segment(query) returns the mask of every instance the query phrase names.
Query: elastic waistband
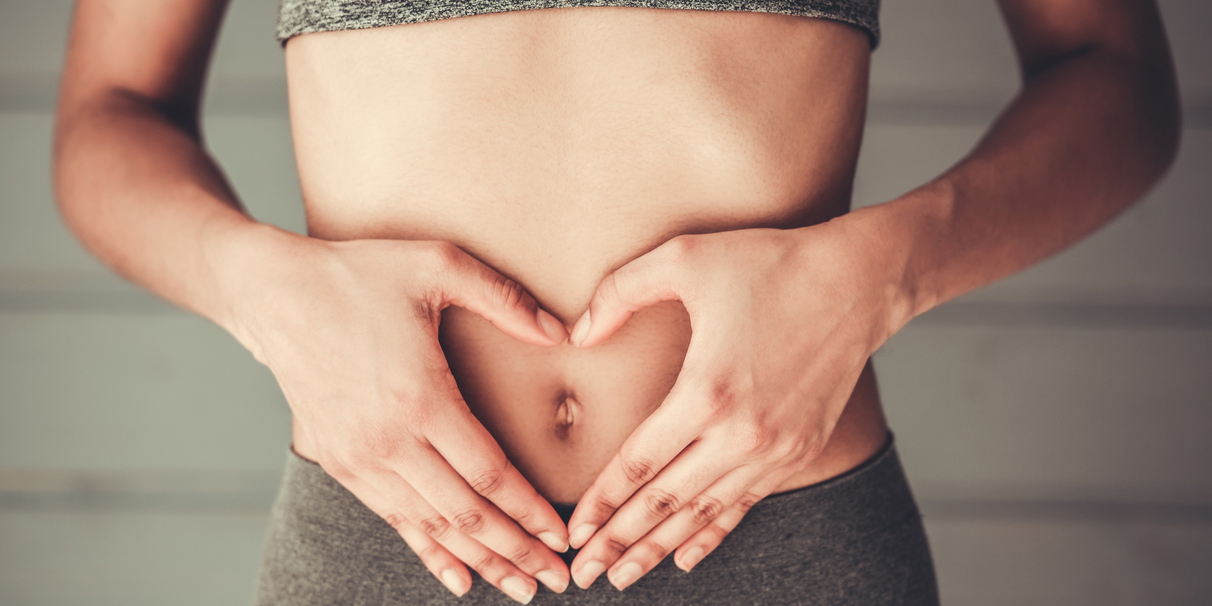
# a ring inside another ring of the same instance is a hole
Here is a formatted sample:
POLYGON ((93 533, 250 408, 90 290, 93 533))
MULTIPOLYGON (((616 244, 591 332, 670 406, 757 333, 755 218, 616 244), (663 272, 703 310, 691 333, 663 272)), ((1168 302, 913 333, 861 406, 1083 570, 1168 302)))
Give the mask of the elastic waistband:
MULTIPOLYGON (((901 469, 894 445, 895 438, 893 433, 889 431, 885 442, 877 452, 855 467, 838 475, 814 484, 767 496, 752 507, 749 516, 756 510, 775 509, 800 506, 804 500, 829 498, 829 494, 806 494, 821 492, 826 493, 837 492, 829 488, 833 485, 856 481, 852 477, 868 473, 876 467, 875 475, 880 475, 879 467, 890 468, 894 471, 901 469)), ((576 507, 576 503, 570 504, 548 501, 567 525, 576 507)))
MULTIPOLYGON (((890 431, 886 443, 875 455, 849 471, 819 483, 766 497, 755 504, 725 540, 726 545, 715 551, 713 558, 722 564, 739 569, 761 566, 795 565, 811 555, 806 550, 829 544, 844 545, 858 538, 910 523, 920 525, 920 516, 895 448, 893 435, 890 431), (765 555, 754 559, 754 553, 765 555)), ((348 524, 356 523, 366 533, 377 527, 390 535, 390 528, 342 487, 317 464, 301 457, 291 450, 283 483, 280 505, 311 510, 319 518, 341 518, 348 524)), ((574 505, 552 504, 567 524, 574 505)), ((564 555, 566 562, 576 555, 574 549, 564 555)), ((676 574, 671 564, 665 572, 676 574)), ((658 569, 651 574, 665 574, 658 569)))

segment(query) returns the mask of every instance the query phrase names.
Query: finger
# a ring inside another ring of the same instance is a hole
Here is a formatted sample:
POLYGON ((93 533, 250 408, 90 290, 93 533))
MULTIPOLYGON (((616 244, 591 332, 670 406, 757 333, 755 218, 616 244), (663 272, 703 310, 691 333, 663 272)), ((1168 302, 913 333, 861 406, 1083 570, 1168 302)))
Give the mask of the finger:
POLYGON ((356 478, 351 478, 344 483, 345 487, 368 507, 373 512, 383 519, 396 530, 429 571, 453 593, 460 597, 470 591, 472 579, 465 565, 448 550, 412 523, 387 499, 365 482, 356 478))
POLYGON ((674 558, 675 564, 683 570, 689 572, 705 557, 718 547, 727 535, 734 530, 744 517, 755 504, 772 493, 786 477, 782 472, 765 477, 747 491, 713 520, 696 532, 677 548, 674 558))
MULTIPOLYGON (((434 541, 440 544, 461 561, 471 566, 488 582, 519 602, 528 603, 536 593, 537 587, 533 578, 509 561, 466 534, 461 532, 424 500, 420 494, 397 475, 388 471, 378 470, 364 475, 365 482, 396 507, 398 514, 386 519, 398 530, 406 525, 411 525, 434 541)), ((562 591, 558 582, 552 591, 562 591)))
POLYGON ((556 588, 566 586, 569 578, 567 568, 559 557, 539 540, 525 531, 489 501, 475 492, 435 450, 422 448, 410 454, 407 461, 397 461, 394 470, 424 498, 440 516, 421 526, 436 538, 452 528, 473 538, 494 552, 501 555, 532 576, 552 581, 556 588))
POLYGON ((463 403, 448 409, 452 414, 425 431, 431 444, 450 466, 477 493, 492 503, 530 534, 538 538, 554 551, 565 552, 568 548, 567 530, 562 520, 549 502, 543 498, 510 462, 493 437, 463 403))
MULTIPOLYGON (((614 520, 595 536, 589 545, 578 554, 578 560, 584 554, 606 564, 611 583, 621 590, 654 567, 673 549, 721 512, 726 506, 741 498, 745 491, 763 475, 756 467, 746 465, 729 471, 701 491, 690 495, 685 505, 640 536, 624 538, 613 534, 614 520)), ((574 577, 578 582, 585 581, 583 569, 573 562, 574 577)))
POLYGON ((592 298, 589 307, 574 325, 569 341, 575 347, 591 347, 605 340, 627 322, 634 312, 662 301, 683 299, 678 279, 677 249, 687 240, 683 237, 672 240, 624 265, 608 275, 601 281, 592 298))
POLYGON ((453 244, 441 248, 444 257, 443 270, 436 273, 437 287, 444 307, 448 304, 457 305, 482 316, 503 332, 518 340, 535 345, 558 345, 567 340, 568 332, 562 323, 548 312, 540 308, 534 298, 516 282, 498 273, 453 244))
POLYGON ((637 427, 581 498, 569 521, 570 545, 579 549, 637 490, 651 479, 702 433, 706 423, 705 415, 693 415, 688 418, 681 403, 690 400, 688 384, 692 383, 684 370, 664 403, 637 427))
POLYGON ((694 499, 688 506, 671 517, 633 545, 627 551, 607 573, 611 583, 621 590, 631 585, 654 568, 675 549, 697 533, 717 520, 720 515, 741 503, 740 507, 747 510, 751 503, 758 501, 770 489, 757 485, 762 476, 752 470, 739 469, 715 484, 694 499))
POLYGON ((761 473, 751 466, 739 468, 733 457, 722 456, 717 447, 704 445, 706 441, 700 440, 688 447, 664 468, 656 477, 641 488, 609 518, 608 522, 582 547, 571 567, 579 586, 586 586, 592 582, 591 573, 610 568, 629 547, 671 516, 676 516, 690 501, 710 487, 738 473, 744 474, 749 480, 741 486, 741 491, 759 478, 761 473))

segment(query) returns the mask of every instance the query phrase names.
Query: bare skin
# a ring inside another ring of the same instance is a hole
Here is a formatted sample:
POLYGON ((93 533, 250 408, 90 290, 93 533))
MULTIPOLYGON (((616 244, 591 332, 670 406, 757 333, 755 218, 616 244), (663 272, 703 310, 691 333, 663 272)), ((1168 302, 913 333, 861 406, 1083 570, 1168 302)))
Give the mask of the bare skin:
POLYGON ((574 578, 583 588, 604 572, 622 590, 670 554, 687 571, 720 543, 757 499, 841 474, 874 453, 887 435, 868 356, 911 318, 950 299, 1028 266, 1078 240, 1139 198, 1167 168, 1177 148, 1178 110, 1168 49, 1153 4, 1144 0, 1005 0, 1001 3, 1023 67, 1024 90, 970 155, 938 179, 885 204, 847 213, 866 97, 868 41, 861 31, 839 23, 778 15, 596 7, 504 13, 377 29, 304 35, 287 44, 292 120, 311 237, 291 235, 250 220, 200 144, 196 100, 223 3, 187 0, 157 5, 87 0, 78 5, 60 102, 56 144, 56 186, 63 215, 87 246, 119 272, 228 329, 274 371, 295 413, 295 444, 398 530, 438 579, 459 595, 471 585, 467 564, 519 602, 534 596, 536 579, 559 592, 574 578), (566 529, 546 500, 579 503, 566 529), (569 543, 583 547, 569 571, 554 553, 569 543))

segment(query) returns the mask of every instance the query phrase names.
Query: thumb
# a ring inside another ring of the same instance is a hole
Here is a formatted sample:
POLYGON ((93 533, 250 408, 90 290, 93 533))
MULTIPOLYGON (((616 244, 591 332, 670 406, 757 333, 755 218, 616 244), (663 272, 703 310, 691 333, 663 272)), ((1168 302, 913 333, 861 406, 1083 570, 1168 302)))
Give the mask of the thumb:
POLYGON ((436 287, 443 302, 442 306, 455 305, 466 309, 483 317, 507 335, 529 344, 545 346, 562 344, 567 338, 568 334, 563 324, 548 312, 540 308, 535 299, 516 282, 500 274, 456 246, 443 270, 438 273, 436 287))
POLYGON ((612 272, 601 281, 592 298, 589 307, 574 326, 570 338, 570 343, 577 347, 591 347, 606 340, 627 322, 636 311, 663 301, 683 299, 679 282, 676 278, 675 265, 665 253, 666 246, 661 246, 612 272))

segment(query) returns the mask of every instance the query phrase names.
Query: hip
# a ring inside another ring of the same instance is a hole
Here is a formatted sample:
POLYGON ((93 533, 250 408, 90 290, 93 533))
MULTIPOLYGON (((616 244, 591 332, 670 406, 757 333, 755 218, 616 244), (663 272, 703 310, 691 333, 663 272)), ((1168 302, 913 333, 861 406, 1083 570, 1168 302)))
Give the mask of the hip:
MULTIPOLYGON (((602 582, 583 591, 573 586, 563 595, 540 589, 533 604, 818 604, 938 604, 933 565, 921 518, 896 451, 890 432, 881 448, 870 458, 845 473, 815 484, 760 500, 721 545, 689 573, 682 572, 668 559, 622 593, 602 582)), ((274 509, 258 582, 257 603, 265 606, 277 604, 510 604, 509 598, 478 578, 467 595, 457 599, 437 581, 392 529, 315 464, 291 454, 274 509)), ((572 509, 557 504, 557 510, 567 518, 572 509)))

